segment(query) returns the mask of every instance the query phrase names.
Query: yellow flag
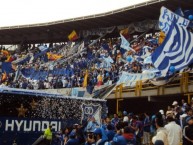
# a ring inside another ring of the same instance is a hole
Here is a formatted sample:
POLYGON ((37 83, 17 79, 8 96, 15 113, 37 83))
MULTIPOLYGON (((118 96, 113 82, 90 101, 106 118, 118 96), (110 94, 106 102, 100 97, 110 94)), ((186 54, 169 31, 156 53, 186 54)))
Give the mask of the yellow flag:
POLYGON ((83 86, 83 87, 87 87, 88 75, 88 71, 87 69, 84 77, 83 86))
POLYGON ((53 61, 61 58, 63 56, 61 55, 53 54, 48 52, 47 55, 48 59, 53 61))
POLYGON ((75 41, 74 40, 78 39, 78 36, 75 30, 74 30, 68 35, 68 39, 71 41, 75 41))
POLYGON ((4 54, 2 55, 8 56, 9 54, 10 53, 6 50, 5 50, 0 51, 4 54))
POLYGON ((128 28, 126 28, 120 31, 120 33, 124 36, 128 35, 129 34, 128 30, 129 32, 128 28))
POLYGON ((162 31, 161 30, 160 35, 158 41, 159 46, 161 43, 162 45, 163 40, 164 42, 165 37, 165 33, 162 31))

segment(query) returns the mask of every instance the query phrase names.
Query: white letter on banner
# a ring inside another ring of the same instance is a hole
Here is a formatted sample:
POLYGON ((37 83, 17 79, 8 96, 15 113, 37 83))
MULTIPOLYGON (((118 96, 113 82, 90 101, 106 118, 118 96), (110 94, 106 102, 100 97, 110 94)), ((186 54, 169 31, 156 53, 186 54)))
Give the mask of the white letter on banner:
POLYGON ((51 124, 52 124, 52 128, 56 131, 57 131, 57 121, 52 121, 51 124))
POLYGON ((61 127, 61 122, 58 122, 58 131, 60 131, 61 127))
POLYGON ((15 122, 17 126, 17 131, 20 131, 21 125, 23 124, 23 120, 22 119, 19 123, 18 120, 15 120, 15 122))
POLYGON ((32 121, 29 121, 29 127, 27 129, 27 120, 25 120, 24 123, 24 131, 31 131, 32 129, 32 121))
POLYGON ((43 131, 49 127, 49 122, 47 121, 42 121, 42 126, 41 131, 43 131))
POLYGON ((9 125, 9 120, 6 120, 5 127, 5 131, 8 131, 9 126, 10 127, 12 132, 14 129, 14 121, 13 119, 9 125))
POLYGON ((161 7, 161 13, 159 19, 159 28, 167 34, 168 30, 169 30, 170 26, 172 23, 175 17, 176 20, 176 23, 181 26, 186 27, 188 26, 190 21, 189 20, 182 17, 174 13, 168 9, 164 7, 161 7))
POLYGON ((38 131, 40 131, 40 121, 33 121, 33 131, 36 131, 36 123, 38 126, 38 131))

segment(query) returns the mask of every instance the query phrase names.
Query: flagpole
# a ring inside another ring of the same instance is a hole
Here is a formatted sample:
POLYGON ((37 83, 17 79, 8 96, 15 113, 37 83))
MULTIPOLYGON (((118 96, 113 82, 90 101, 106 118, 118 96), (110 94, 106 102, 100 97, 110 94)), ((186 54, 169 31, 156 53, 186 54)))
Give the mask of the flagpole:
POLYGON ((130 44, 134 42, 146 34, 150 29, 148 30, 143 33, 138 37, 131 41, 130 44))

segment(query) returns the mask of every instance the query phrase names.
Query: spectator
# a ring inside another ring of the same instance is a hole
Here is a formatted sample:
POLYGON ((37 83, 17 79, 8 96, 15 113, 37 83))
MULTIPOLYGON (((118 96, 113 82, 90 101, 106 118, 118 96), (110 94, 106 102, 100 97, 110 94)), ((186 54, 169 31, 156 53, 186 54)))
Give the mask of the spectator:
POLYGON ((87 126, 86 129, 87 127, 87 132, 93 132, 98 125, 99 127, 99 125, 96 121, 94 117, 91 117, 90 121, 89 121, 87 126))
POLYGON ((114 114, 114 118, 112 118, 111 123, 114 125, 112 126, 117 126, 115 125, 119 123, 119 119, 117 114, 114 114))
POLYGON ((150 124, 151 126, 149 115, 146 113, 144 113, 145 117, 144 121, 143 134, 143 144, 146 145, 150 145, 150 124))
POLYGON ((156 144, 154 143, 158 140, 160 140, 164 142, 164 145, 169 145, 168 140, 168 135, 167 131, 164 127, 164 123, 161 113, 157 113, 156 115, 155 124, 156 122, 157 133, 156 134, 152 139, 153 144, 156 144))
POLYGON ((52 140, 52 125, 48 125, 50 126, 44 131, 44 139, 45 137, 44 144, 46 145, 50 145, 52 140))
POLYGON ((76 136, 76 132, 75 131, 71 131, 70 135, 69 133, 69 138, 67 141, 65 138, 64 145, 78 145, 79 144, 79 140, 75 137, 78 137, 76 136))
POLYGON ((186 118, 186 120, 187 126, 184 127, 183 134, 183 145, 193 145, 193 117, 188 116, 190 117, 186 118))
POLYGON ((179 145, 182 141, 182 130, 180 126, 176 124, 173 114, 168 114, 167 117, 168 124, 166 124, 164 128, 166 128, 166 129, 168 133, 168 141, 169 145, 179 145))

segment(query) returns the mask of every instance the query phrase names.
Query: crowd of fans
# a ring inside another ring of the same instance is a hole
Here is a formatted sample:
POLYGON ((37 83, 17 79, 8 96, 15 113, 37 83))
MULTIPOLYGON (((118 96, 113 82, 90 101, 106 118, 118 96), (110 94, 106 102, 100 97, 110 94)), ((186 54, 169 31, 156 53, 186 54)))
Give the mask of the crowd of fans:
POLYGON ((90 116, 87 121, 83 124, 75 124, 71 127, 68 127, 53 135, 52 143, 59 145, 79 145, 83 144, 88 145, 143 145, 141 144, 148 145, 152 144, 159 145, 179 145, 183 143, 183 145, 193 145, 193 97, 190 104, 188 104, 183 100, 179 104, 176 100, 169 107, 168 105, 168 110, 159 110, 159 112, 153 115, 149 115, 148 113, 144 112, 143 114, 137 115, 133 113, 127 113, 127 111, 123 111, 121 117, 116 114, 111 118, 107 117, 102 118, 102 123, 100 126, 93 116, 90 116))
POLYGON ((155 36, 146 38, 147 37, 141 38, 132 42, 131 46, 136 52, 131 51, 127 51, 120 47, 121 43, 121 38, 111 39, 103 39, 85 42, 84 43, 84 49, 79 50, 78 46, 82 43, 77 42, 74 46, 68 43, 59 44, 42 45, 26 45, 22 52, 20 48, 20 50, 15 50, 14 52, 10 52, 2 48, 1 47, 0 62, 10 62, 12 65, 12 72, 8 73, 3 78, 4 72, 1 73, 1 80, 0 85, 6 86, 14 88, 33 89, 42 89, 61 88, 82 87, 84 80, 86 70, 88 70, 88 84, 94 86, 104 84, 111 84, 117 81, 119 76, 122 71, 126 71, 130 73, 141 73, 145 70, 149 69, 153 69, 153 65, 150 63, 144 63, 145 58, 150 55, 153 51, 158 45, 158 38, 155 34, 155 36), (50 54, 56 56, 53 58, 49 58, 50 54), (44 51, 40 50, 40 47, 44 47, 44 51))

